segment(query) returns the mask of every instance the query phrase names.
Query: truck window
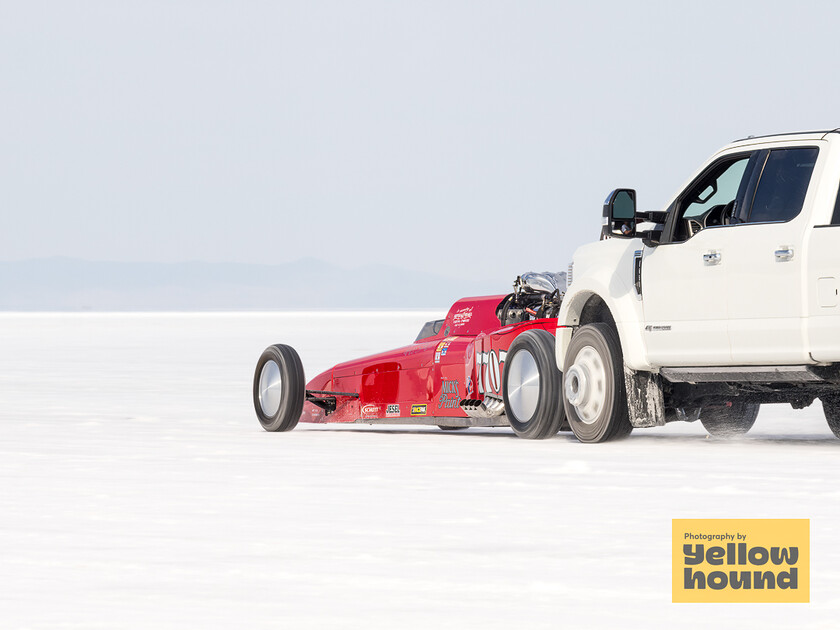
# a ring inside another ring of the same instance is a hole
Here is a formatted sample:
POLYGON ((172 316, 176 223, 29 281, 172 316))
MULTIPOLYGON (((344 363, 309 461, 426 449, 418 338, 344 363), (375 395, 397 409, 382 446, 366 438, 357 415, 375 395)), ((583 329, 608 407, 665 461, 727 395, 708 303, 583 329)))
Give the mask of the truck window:
POLYGON ((684 218, 694 218, 704 214, 713 207, 719 205, 725 205, 735 199, 748 162, 748 155, 725 166, 723 172, 714 173, 710 179, 705 179, 695 187, 694 194, 684 213, 684 218), (706 188, 699 189, 702 185, 706 188))
POLYGON ((818 153, 818 148, 791 148, 771 150, 761 174, 747 221, 751 223, 758 222, 778 222, 789 221, 798 215, 801 211, 818 153))
POLYGON ((694 181, 679 198, 671 235, 667 242, 680 242, 686 240, 707 227, 726 225, 730 223, 737 210, 742 206, 742 201, 746 196, 746 188, 751 179, 750 174, 754 172, 756 160, 761 152, 752 152, 727 156, 713 164, 694 181))

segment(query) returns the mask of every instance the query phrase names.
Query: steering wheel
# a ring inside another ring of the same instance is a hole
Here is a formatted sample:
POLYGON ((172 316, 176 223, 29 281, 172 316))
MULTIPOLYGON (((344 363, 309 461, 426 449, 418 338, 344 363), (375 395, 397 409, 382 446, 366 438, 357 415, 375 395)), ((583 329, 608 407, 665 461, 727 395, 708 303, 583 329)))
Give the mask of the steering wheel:
POLYGON ((737 202, 734 198, 733 200, 726 204, 723 209, 721 216, 722 225, 728 225, 732 224, 736 222, 735 217, 735 211, 737 206, 737 202))

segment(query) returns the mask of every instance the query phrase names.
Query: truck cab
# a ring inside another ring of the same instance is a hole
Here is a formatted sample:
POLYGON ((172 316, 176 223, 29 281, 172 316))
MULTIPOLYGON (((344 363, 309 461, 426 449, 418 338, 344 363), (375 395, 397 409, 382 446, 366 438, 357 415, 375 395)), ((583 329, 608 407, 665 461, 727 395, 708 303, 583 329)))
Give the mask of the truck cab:
MULTIPOLYGON (((788 402, 801 407, 819 397, 831 401, 840 393, 835 367, 840 365, 840 194, 840 134, 837 130, 742 139, 729 144, 707 160, 660 212, 639 213, 635 207, 635 190, 613 190, 604 206, 604 231, 601 241, 579 248, 574 257, 573 277, 558 318, 557 363, 564 373, 576 365, 568 355, 574 337, 583 326, 599 324, 611 328, 620 352, 625 394, 631 426, 662 424, 670 418, 702 417, 702 407, 757 405, 766 402, 788 402)), ((570 375, 585 378, 581 368, 570 375)), ((576 408, 567 404, 567 415, 576 408)))

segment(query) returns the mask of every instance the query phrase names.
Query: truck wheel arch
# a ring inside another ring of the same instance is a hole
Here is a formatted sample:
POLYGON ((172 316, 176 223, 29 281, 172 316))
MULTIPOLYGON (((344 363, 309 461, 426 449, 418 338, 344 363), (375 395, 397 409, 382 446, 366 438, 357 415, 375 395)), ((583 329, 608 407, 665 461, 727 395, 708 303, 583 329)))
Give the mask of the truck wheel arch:
POLYGON ((621 300, 613 302, 604 299, 601 293, 589 289, 578 292, 568 298, 568 304, 564 302, 563 309, 558 320, 556 352, 558 367, 562 369, 573 331, 577 327, 593 323, 605 323, 614 329, 620 341, 625 363, 634 370, 650 370, 651 367, 647 361, 645 348, 639 325, 640 317, 635 304, 625 303, 621 300))
POLYGON ((612 330, 617 340, 623 366, 624 387, 621 388, 627 398, 627 411, 631 427, 661 426, 665 424, 665 413, 663 393, 658 375, 649 372, 650 368, 646 361, 643 339, 638 325, 639 317, 633 313, 621 312, 620 308, 627 305, 620 302, 610 305, 596 291, 582 291, 573 297, 568 307, 567 316, 558 320, 556 355, 558 367, 566 365, 566 356, 572 343, 573 331, 580 327, 592 324, 601 324, 612 330), (615 318, 613 308, 618 309, 619 316, 624 315, 624 325, 619 325, 615 318))
POLYGON ((620 337, 620 333, 610 308, 600 295, 592 291, 581 291, 573 296, 570 303, 566 307, 566 316, 558 320, 557 347, 557 358, 558 368, 562 369, 573 329, 577 327, 592 323, 604 323, 612 327, 620 337))
POLYGON ((615 320, 609 308, 603 299, 599 295, 592 293, 586 300, 582 307, 578 316, 578 325, 582 326, 591 323, 603 323, 608 325, 615 330, 617 329, 615 320))

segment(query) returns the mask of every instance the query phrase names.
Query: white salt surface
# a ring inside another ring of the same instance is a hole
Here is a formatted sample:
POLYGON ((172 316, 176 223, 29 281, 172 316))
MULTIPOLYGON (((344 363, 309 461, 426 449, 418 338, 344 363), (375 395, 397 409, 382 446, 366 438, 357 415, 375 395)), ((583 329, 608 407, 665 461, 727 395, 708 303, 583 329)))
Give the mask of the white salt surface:
POLYGON ((298 347, 309 376, 339 361, 410 342, 423 322, 439 313, 297 314, 2 314, 0 327, 0 628, 562 628, 835 628, 840 610, 840 547, 838 543, 840 444, 826 428, 819 403, 801 412, 785 406, 764 406, 748 439, 734 443, 709 439, 698 424, 639 430, 623 442, 584 446, 565 433, 545 441, 524 441, 503 428, 442 433, 439 429, 301 425, 289 434, 268 434, 256 423, 250 396, 253 367, 264 346, 281 341, 298 347), (811 519, 811 605, 695 605, 671 604, 671 518, 779 517, 811 519))

